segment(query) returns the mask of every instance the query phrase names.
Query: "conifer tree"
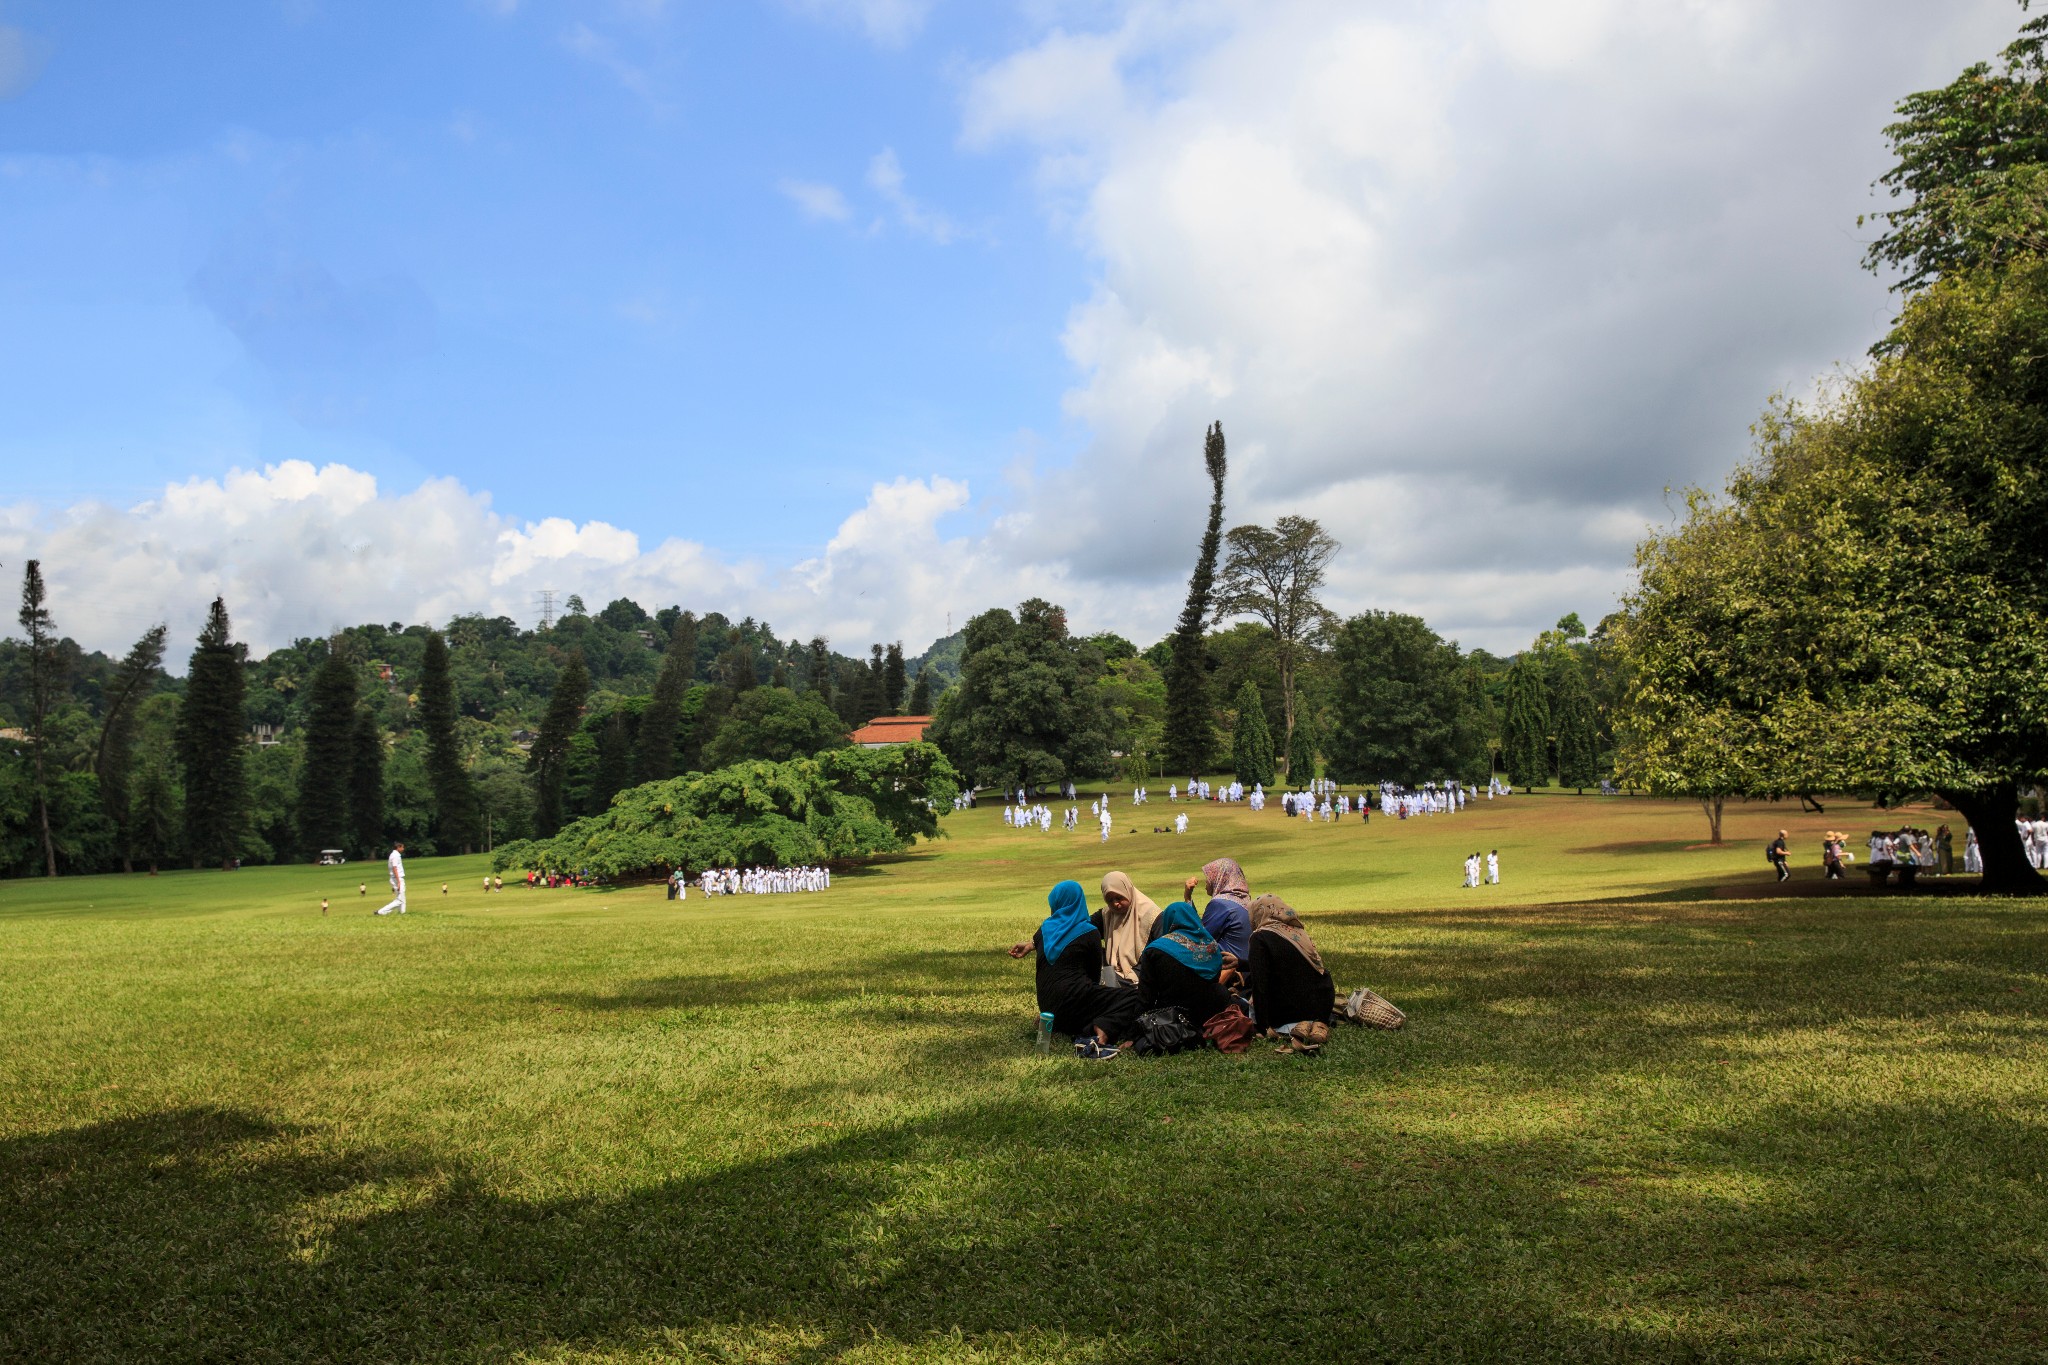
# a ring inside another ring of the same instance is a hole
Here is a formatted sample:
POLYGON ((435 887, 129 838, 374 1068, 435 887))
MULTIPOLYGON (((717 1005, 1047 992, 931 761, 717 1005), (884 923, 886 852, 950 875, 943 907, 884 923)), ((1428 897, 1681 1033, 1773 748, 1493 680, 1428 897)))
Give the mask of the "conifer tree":
POLYGON ((623 706, 615 706, 603 719, 598 729, 596 762, 584 814, 600 814, 609 809, 613 796, 630 786, 634 745, 634 728, 631 717, 623 706))
POLYGON ((324 848, 345 848, 349 841, 349 798, 357 701, 357 681, 354 668, 330 645, 327 657, 312 680, 304 729, 304 749, 297 803, 297 828, 301 852, 307 859, 316 859, 324 848))
POLYGON ((94 763, 102 809, 115 824, 123 872, 132 871, 133 847, 130 781, 134 764, 138 708, 160 676, 168 628, 159 623, 145 632, 117 668, 107 688, 104 715, 94 763))
POLYGON ((354 851, 358 857, 376 857, 384 842, 386 804, 384 782, 385 741, 382 729, 374 713, 368 707, 359 707, 355 715, 350 743, 350 782, 348 794, 348 817, 354 851))
POLYGON ((245 753, 247 726, 244 711, 243 646, 232 641, 230 621, 222 598, 215 598, 189 664, 187 687, 178 718, 177 748, 183 776, 186 848, 195 868, 214 861, 226 869, 239 857, 248 811, 245 753))
POLYGON ((1289 744, 1287 779, 1291 787, 1300 788, 1316 775, 1319 738, 1313 717, 1305 711, 1297 714, 1295 729, 1289 744))
POLYGON ((1542 786, 1549 779, 1549 742, 1551 719, 1541 668, 1526 650, 1511 666, 1506 687, 1502 758, 1511 782, 1518 787, 1542 786))
POLYGON ((481 841, 480 799, 464 764, 456 731, 457 711, 447 645, 440 632, 429 632, 424 649, 419 695, 420 723, 429 745, 428 774, 436 811, 435 828, 437 846, 444 852, 471 852, 481 841))
POLYGON ((45 604, 45 589, 38 559, 29 559, 25 569, 19 621, 23 629, 27 646, 30 700, 28 734, 31 746, 34 795, 47 876, 56 876, 56 858, 49 813, 49 792, 46 768, 47 718, 60 684, 60 663, 53 619, 45 604))
POLYGON ((179 813, 175 780, 167 762, 159 758, 150 758, 140 763, 133 785, 127 822, 133 855, 146 863, 152 873, 171 855, 178 837, 179 813))
POLYGON ((1212 592, 1221 540, 1224 484, 1227 466, 1225 440, 1219 421, 1205 435, 1204 462, 1213 490, 1207 525, 1181 617, 1174 634, 1165 675, 1166 693, 1164 764, 1167 771, 1198 775, 1207 765, 1214 749, 1214 725, 1210 706, 1205 632, 1210 617, 1212 592))
POLYGON ((809 687, 826 706, 834 706, 833 666, 827 639, 821 636, 813 638, 809 645, 809 687))
POLYGON ((906 713, 913 715, 931 715, 931 669, 927 667, 921 670, 912 688, 906 713))
POLYGON ((535 783, 535 838, 546 838, 558 833, 563 823, 563 799, 570 743, 578 727, 589 686, 589 671, 579 650, 571 652, 556 682, 540 732, 529 754, 529 768, 535 783))
POLYGON ((1256 685, 1248 678, 1240 687, 1236 700, 1237 717, 1233 738, 1233 759, 1236 778, 1247 787, 1269 784, 1274 780, 1275 756, 1271 733, 1265 715, 1263 700, 1256 685))
POLYGON ((693 680, 696 648, 696 623, 694 615, 685 611, 673 628, 653 693, 640 718, 633 765, 633 780, 637 784, 666 780, 676 775, 676 740, 683 703, 693 680))
POLYGON ((1555 733, 1559 785, 1580 790, 1598 783, 1597 723, 1592 699, 1578 655, 1573 648, 1566 644, 1555 651, 1550 670, 1550 707, 1552 727, 1555 733))
POLYGON ((888 645, 885 655, 883 677, 883 702, 886 714, 900 714, 908 687, 908 682, 902 643, 898 641, 888 645))

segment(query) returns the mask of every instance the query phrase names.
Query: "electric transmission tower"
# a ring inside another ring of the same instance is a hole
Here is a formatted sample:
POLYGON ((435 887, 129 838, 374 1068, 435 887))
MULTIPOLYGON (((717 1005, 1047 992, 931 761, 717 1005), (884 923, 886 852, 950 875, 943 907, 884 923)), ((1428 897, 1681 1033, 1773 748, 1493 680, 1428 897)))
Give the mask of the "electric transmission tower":
POLYGON ((540 629, 545 632, 551 630, 555 615, 555 606, 556 590, 547 589, 538 591, 541 618, 540 629))

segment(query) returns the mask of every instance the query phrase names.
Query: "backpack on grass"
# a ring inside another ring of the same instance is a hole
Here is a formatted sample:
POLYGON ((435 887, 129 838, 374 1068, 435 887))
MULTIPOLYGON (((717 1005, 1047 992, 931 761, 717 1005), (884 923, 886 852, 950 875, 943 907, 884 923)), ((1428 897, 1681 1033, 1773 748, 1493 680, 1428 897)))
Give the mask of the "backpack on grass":
POLYGON ((1179 1006, 1166 1006, 1140 1015, 1136 1023, 1131 1047, 1138 1056, 1172 1055, 1203 1045, 1203 1034, 1194 1028, 1191 1017, 1179 1006))

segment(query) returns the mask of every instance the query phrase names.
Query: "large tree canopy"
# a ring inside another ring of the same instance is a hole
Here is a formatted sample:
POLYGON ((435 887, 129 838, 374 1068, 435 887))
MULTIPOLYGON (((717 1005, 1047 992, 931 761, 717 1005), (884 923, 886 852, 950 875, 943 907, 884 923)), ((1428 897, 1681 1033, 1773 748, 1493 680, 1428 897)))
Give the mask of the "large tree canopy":
POLYGON ((1333 704, 1334 728, 1326 743, 1331 776, 1343 782, 1474 780, 1487 769, 1486 740, 1481 717, 1474 712, 1458 646, 1439 637, 1420 617, 1374 610, 1348 619, 1334 634, 1337 682, 1333 704))
POLYGON ((929 735, 976 784, 1052 786, 1079 775, 1106 771, 1109 755, 1104 706, 1095 683, 1105 669, 1097 647, 1069 635, 1064 610, 1039 598, 1021 603, 1015 616, 1000 607, 974 617, 966 626, 961 683, 943 697, 929 735))
POLYGON ((1953 273, 1911 299, 1878 361, 1820 405, 1777 405, 1759 423, 1757 455, 1731 478, 1725 499, 1693 494, 1683 524, 1639 547, 1639 584, 1617 629, 1629 674, 1622 738, 1627 771, 1654 791, 1756 795, 1847 789, 1942 792, 1979 831, 1989 887, 2037 889, 2041 880, 2023 859, 2013 826, 2017 787, 2048 776, 2048 367, 2048 266, 2029 258, 2002 269, 1953 273))

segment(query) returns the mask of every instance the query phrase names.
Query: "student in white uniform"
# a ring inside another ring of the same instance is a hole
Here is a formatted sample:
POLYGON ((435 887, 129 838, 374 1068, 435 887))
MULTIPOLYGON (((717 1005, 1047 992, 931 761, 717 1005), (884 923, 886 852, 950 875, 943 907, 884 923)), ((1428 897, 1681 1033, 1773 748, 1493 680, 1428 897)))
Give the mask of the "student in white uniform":
POLYGON ((406 913, 405 877, 402 856, 404 845, 402 841, 393 846, 387 860, 388 878, 394 894, 393 899, 374 913, 381 916, 395 911, 401 914, 406 913))
POLYGON ((1496 849, 1489 852, 1486 859, 1486 880, 1489 885, 1498 885, 1500 880, 1498 851, 1496 849))

